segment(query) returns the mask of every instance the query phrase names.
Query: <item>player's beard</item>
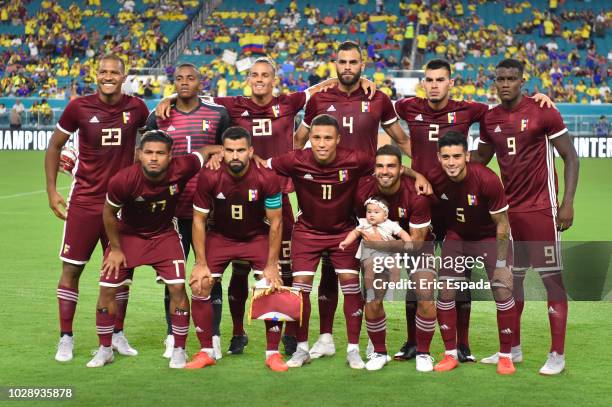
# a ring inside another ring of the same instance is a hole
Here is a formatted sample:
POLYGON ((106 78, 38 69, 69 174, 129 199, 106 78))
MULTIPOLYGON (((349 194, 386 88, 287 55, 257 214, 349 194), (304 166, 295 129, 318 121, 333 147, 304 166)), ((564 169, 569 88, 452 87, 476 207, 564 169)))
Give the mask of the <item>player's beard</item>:
POLYGON ((343 75, 342 74, 338 76, 338 80, 343 86, 350 87, 354 85, 360 80, 361 74, 361 70, 354 75, 353 75, 351 79, 349 80, 345 80, 343 75))
POLYGON ((161 177, 166 171, 167 167, 156 169, 158 170, 150 170, 143 166, 143 171, 148 178, 156 179, 161 177))
POLYGON ((229 168, 231 172, 235 174, 239 174, 243 171, 247 164, 238 160, 232 160, 228 165, 229 168))

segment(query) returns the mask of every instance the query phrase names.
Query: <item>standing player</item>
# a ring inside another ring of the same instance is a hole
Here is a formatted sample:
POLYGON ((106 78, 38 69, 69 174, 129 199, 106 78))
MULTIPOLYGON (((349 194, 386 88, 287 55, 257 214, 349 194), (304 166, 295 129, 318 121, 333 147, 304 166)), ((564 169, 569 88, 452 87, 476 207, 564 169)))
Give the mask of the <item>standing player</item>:
POLYGON ((351 368, 362 369, 365 365, 359 353, 359 339, 362 316, 362 301, 359 280, 359 264, 355 256, 358 245, 356 241, 341 251, 338 246, 355 226, 353 211, 355 195, 360 177, 371 173, 372 165, 369 154, 361 151, 345 149, 337 146, 340 140, 339 124, 333 116, 322 114, 312 120, 309 140, 313 149, 297 150, 269 160, 269 165, 280 175, 292 178, 301 212, 295 224, 291 243, 292 249, 291 255, 293 278, 293 286, 299 288, 304 292, 302 321, 297 330, 297 350, 286 364, 290 367, 300 367, 311 360, 308 345, 308 332, 311 307, 309 296, 317 266, 323 253, 327 252, 338 276, 344 297, 344 310, 348 337, 347 360, 351 368))
MULTIPOLYGON (((404 153, 410 155, 410 146, 409 139, 401 128, 391 101, 382 91, 376 91, 373 98, 368 97, 359 85, 364 64, 359 46, 355 42, 347 41, 340 44, 335 64, 338 75, 339 86, 313 96, 307 103, 304 119, 295 135, 294 147, 300 149, 304 147, 308 139, 308 131, 315 116, 322 114, 328 114, 334 117, 340 125, 341 147, 366 152, 373 162, 377 147, 379 126, 381 126, 398 145, 404 153)), ((322 274, 318 292, 320 320, 320 337, 311 350, 311 356, 315 358, 336 353, 332 335, 334 316, 338 299, 338 282, 327 256, 323 256, 322 274)))
MULTIPOLYGON (((415 249, 420 249, 428 236, 431 217, 429 199, 417 194, 413 178, 400 175, 401 165, 401 152, 396 146, 386 145, 378 149, 376 153, 374 175, 365 177, 360 180, 357 194, 358 216, 363 216, 364 204, 371 196, 383 196, 389 204, 388 220, 397 221, 404 230, 409 230, 415 249)), ((430 370, 431 360, 429 356, 429 347, 435 330, 436 311, 433 299, 433 291, 422 289, 435 278, 435 270, 425 268, 412 271, 411 278, 417 282, 418 309, 417 314, 417 340, 419 355, 417 359, 417 370, 430 370)), ((386 343, 386 316, 381 295, 374 299, 366 302, 365 309, 366 328, 374 348, 365 367, 369 370, 379 370, 388 362, 386 343)), ((422 246, 422 252, 433 254, 433 246, 422 246)))
MULTIPOLYGON (((171 108, 169 117, 162 120, 157 118, 152 112, 147 121, 147 129, 162 129, 174 140, 172 151, 173 157, 179 157, 190 153, 206 145, 220 145, 221 135, 229 125, 229 117, 225 108, 205 100, 200 99, 199 94, 202 88, 200 74, 193 64, 185 63, 178 66, 174 74, 174 84, 177 91, 177 98, 175 103, 171 108)), ((192 205, 195 188, 197 184, 197 175, 188 183, 179 200, 176 213, 179 233, 186 259, 190 253, 192 230, 191 232, 193 210, 192 205)), ((166 312, 167 328, 166 349, 163 357, 171 358, 174 346, 171 328, 170 300, 168 290, 166 285, 164 302, 166 312)), ((213 339, 216 359, 221 359, 220 338, 217 332, 213 339)))
MULTIPOLYGON (((193 318, 201 348, 186 368, 202 368, 216 363, 212 357, 212 311, 210 293, 215 280, 220 279, 225 269, 232 260, 246 260, 256 275, 262 275, 274 289, 282 285, 278 263, 282 234, 281 187, 279 178, 269 169, 257 167, 252 160, 253 150, 250 133, 241 127, 230 127, 222 136, 224 161, 219 170, 205 170, 200 174, 194 202, 193 238, 196 260, 190 280, 193 294, 193 303, 200 302, 199 308, 193 307, 193 318), (207 233, 206 223, 211 212, 211 226, 207 233)), ((275 371, 286 371, 287 367, 278 350, 281 334, 281 323, 274 321, 265 321, 267 345, 265 364, 275 371)))
POLYGON ((437 317, 445 347, 445 356, 433 369, 437 371, 447 371, 458 367, 456 324, 457 319, 455 306, 456 290, 452 285, 467 279, 465 273, 468 262, 475 264, 482 263, 488 275, 497 309, 497 319, 500 348, 497 372, 504 375, 513 374, 515 370, 511 357, 512 330, 515 324, 516 312, 515 302, 512 293, 512 276, 507 264, 507 255, 509 240, 508 207, 501 182, 493 171, 478 163, 468 163, 469 155, 467 142, 462 132, 450 131, 438 139, 440 167, 431 169, 427 174, 435 193, 448 220, 446 236, 442 246, 441 258, 445 260, 439 274, 439 280, 444 283, 443 288, 439 290, 437 305, 437 317), (447 259, 452 259, 453 266, 449 267, 447 259))
MULTIPOLYGON (((415 97, 402 99, 395 104, 396 113, 408 123, 412 156, 411 169, 423 174, 439 166, 437 141, 439 137, 451 130, 459 132, 467 138, 471 125, 480 121, 489 108, 487 104, 464 101, 457 101, 450 99, 450 90, 455 82, 452 78, 450 65, 446 60, 434 59, 426 63, 423 83, 426 99, 415 97)), ((471 298, 469 290, 460 294, 460 300, 456 301, 457 311, 458 354, 460 362, 475 361, 469 347, 469 323, 471 307, 471 298)), ((399 360, 408 360, 416 355, 415 338, 415 324, 416 302, 406 301, 406 309, 408 340, 395 356, 399 360)), ((442 210, 436 204, 432 208, 433 229, 435 240, 439 244, 443 241, 445 233, 445 221, 442 210)), ((541 104, 553 104, 546 95, 538 94, 533 98, 541 104)))
POLYGON ((175 221, 176 207, 188 181, 199 171, 210 153, 221 151, 205 147, 195 153, 173 160, 171 153, 173 141, 164 131, 154 130, 144 134, 138 152, 139 162, 118 172, 109 182, 103 218, 105 228, 109 241, 100 279, 100 292, 97 306, 96 325, 100 346, 93 359, 88 363, 87 367, 101 367, 113 361, 114 357, 111 345, 111 339, 116 313, 115 295, 119 287, 131 284, 135 267, 148 264, 155 269, 158 281, 168 285, 173 312, 171 316, 175 347, 169 364, 170 368, 183 368, 186 362, 185 345, 189 324, 189 305, 185 289, 185 259, 175 221))
MULTIPOLYGON (((144 126, 149 111, 141 99, 121 94, 121 86, 125 79, 125 68, 123 60, 118 55, 108 54, 100 58, 97 74, 97 90, 95 94, 73 100, 66 107, 51 138, 45 157, 45 167, 47 191, 50 206, 54 214, 65 221, 60 256, 62 263, 62 272, 57 289, 60 323, 60 339, 55 359, 64 362, 72 359, 74 343, 72 325, 78 299, 79 278, 99 240, 104 248, 108 242, 104 231, 102 215, 108 180, 118 171, 133 163, 137 131, 144 126), (75 177, 69 196, 69 206, 65 212, 67 204, 56 188, 56 179, 60 153, 71 134, 78 131, 79 158, 74 172, 75 177)), ((120 353, 126 355, 137 355, 136 351, 130 347, 122 331, 129 294, 126 286, 124 290, 117 293, 118 307, 112 344, 120 353)))
MULTIPOLYGON (((547 292, 549 318, 552 342, 546 363, 540 370, 540 374, 553 375, 562 372, 565 366, 564 347, 568 307, 567 297, 562 278, 562 264, 559 240, 561 232, 568 229, 573 223, 573 202, 578 181, 579 161, 567 129, 558 111, 553 109, 542 109, 531 99, 522 95, 523 75, 523 63, 514 59, 505 59, 496 66, 496 87, 502 103, 487 113, 481 126, 481 142, 471 159, 487 164, 496 153, 510 208, 509 217, 514 245, 513 261, 514 295, 517 300, 517 321, 512 350, 513 361, 522 361, 520 342, 520 317, 524 306, 523 285, 526 270, 530 267, 539 272, 547 292), (553 147, 557 150, 564 163, 564 195, 560 208, 557 201, 557 183, 553 147)), ((483 359, 482 363, 496 363, 497 355, 483 359)))

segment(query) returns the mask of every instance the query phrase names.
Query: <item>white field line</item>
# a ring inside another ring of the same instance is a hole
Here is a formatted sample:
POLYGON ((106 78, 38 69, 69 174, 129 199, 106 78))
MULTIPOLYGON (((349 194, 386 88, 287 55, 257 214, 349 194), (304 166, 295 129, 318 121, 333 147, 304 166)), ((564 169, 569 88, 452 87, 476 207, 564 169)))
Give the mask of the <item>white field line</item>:
MULTIPOLYGON (((0 200, 6 199, 17 198, 21 197, 26 196, 34 195, 42 193, 46 193, 46 189, 43 189, 39 190, 9 195, 6 195, 0 196, 0 200)), ((67 186, 63 187, 57 188, 58 192, 60 190, 65 190, 70 188, 70 186, 67 186)))

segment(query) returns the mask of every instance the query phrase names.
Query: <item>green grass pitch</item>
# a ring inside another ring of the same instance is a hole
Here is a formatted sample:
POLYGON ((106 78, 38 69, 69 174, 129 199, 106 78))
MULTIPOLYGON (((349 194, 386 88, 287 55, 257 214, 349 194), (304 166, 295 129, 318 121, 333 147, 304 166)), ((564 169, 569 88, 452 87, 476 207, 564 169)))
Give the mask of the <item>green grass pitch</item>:
MULTIPOLYGON (((94 318, 100 251, 95 253, 81 280, 79 304, 75 322, 75 360, 61 365, 53 359, 58 336, 56 289, 60 266, 57 256, 63 224, 49 211, 44 191, 43 152, 0 152, 1 288, 0 386, 69 386, 74 388, 74 401, 80 405, 155 405, 165 402, 187 402, 202 405, 248 403, 252 405, 403 405, 431 403, 438 405, 608 405, 612 384, 609 375, 612 371, 612 305, 608 302, 571 302, 567 341, 567 371, 558 377, 543 377, 536 374, 545 359, 550 342, 545 302, 527 302, 523 316, 523 345, 525 361, 517 366, 517 373, 511 377, 498 377, 494 367, 480 364, 464 365, 446 374, 417 374, 413 362, 392 362, 380 372, 354 371, 346 366, 344 357, 346 343, 341 305, 336 319, 335 334, 338 353, 335 357, 315 361, 306 367, 281 374, 272 373, 264 367, 264 325, 258 321, 247 327, 251 342, 243 356, 225 356, 216 366, 198 371, 171 371, 161 356, 165 329, 161 287, 155 284, 152 270, 144 267, 136 272, 126 323, 126 334, 140 355, 133 358, 117 356, 114 363, 102 369, 89 369, 84 366, 97 346, 94 318)), ((564 233, 565 240, 610 240, 612 221, 606 214, 612 198, 612 192, 608 178, 612 172, 612 161, 603 159, 582 159, 574 228, 564 233)), ((471 335, 472 351, 480 358, 496 351, 498 344, 495 326, 495 307, 489 302, 476 302, 473 307, 471 335)), ((388 303, 388 346, 395 353, 405 338, 403 303, 388 303)), ((227 348, 231 331, 229 309, 224 306, 222 347, 227 348)), ((318 317, 313 293, 313 320, 311 324, 311 344, 318 334, 318 317)), ((438 359, 443 350, 440 337, 436 331, 431 354, 438 359)), ((197 341, 192 329, 188 341, 189 354, 197 350, 197 341)), ((59 175, 61 192, 68 192, 69 178, 59 175)), ((368 337, 363 328, 361 345, 364 349, 368 337)), ((533 277, 527 284, 540 284, 533 277)))

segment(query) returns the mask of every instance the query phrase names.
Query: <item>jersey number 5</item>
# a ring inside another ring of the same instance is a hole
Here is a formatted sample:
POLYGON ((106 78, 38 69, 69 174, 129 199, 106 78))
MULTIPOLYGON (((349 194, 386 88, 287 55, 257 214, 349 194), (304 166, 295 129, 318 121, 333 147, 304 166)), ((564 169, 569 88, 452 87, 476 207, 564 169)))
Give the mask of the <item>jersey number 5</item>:
POLYGON ((252 136, 272 136, 272 123, 271 119, 253 119, 252 136))
POLYGON ((102 129, 102 136, 101 145, 106 146, 121 145, 121 140, 122 128, 109 128, 107 129, 102 129))

